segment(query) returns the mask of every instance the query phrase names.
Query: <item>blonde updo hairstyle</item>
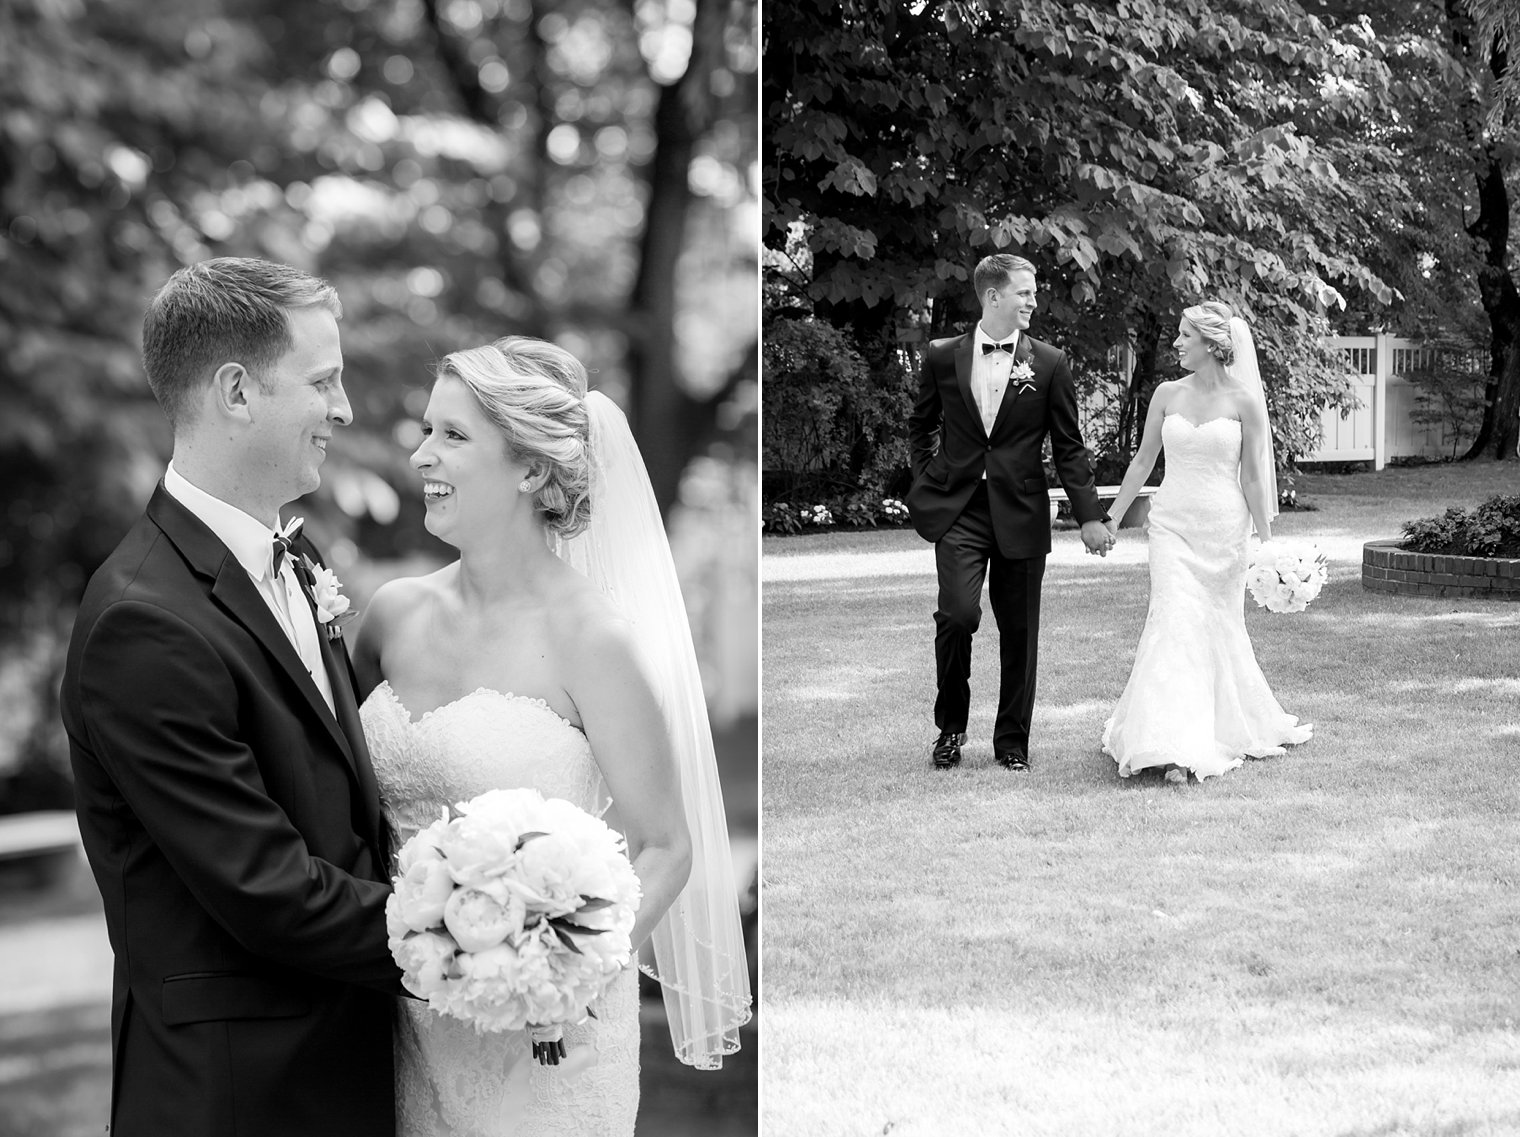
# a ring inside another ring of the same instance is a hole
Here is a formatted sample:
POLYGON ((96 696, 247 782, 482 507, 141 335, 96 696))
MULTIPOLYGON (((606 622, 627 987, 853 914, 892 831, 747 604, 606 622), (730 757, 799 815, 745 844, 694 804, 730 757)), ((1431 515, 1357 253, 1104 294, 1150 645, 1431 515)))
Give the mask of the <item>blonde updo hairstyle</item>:
POLYGON ((1230 322, 1234 314, 1228 305, 1218 301, 1207 301, 1198 305, 1184 309, 1182 316, 1195 326, 1208 351, 1225 367, 1234 363, 1234 350, 1230 322))
POLYGON ((466 384, 484 413, 501 432, 511 455, 545 480, 534 492, 533 506, 550 532, 567 539, 583 531, 590 521, 592 466, 586 405, 587 375, 584 366, 570 353, 552 343, 528 337, 508 336, 482 347, 458 351, 446 356, 437 369, 436 378, 453 377, 466 384))

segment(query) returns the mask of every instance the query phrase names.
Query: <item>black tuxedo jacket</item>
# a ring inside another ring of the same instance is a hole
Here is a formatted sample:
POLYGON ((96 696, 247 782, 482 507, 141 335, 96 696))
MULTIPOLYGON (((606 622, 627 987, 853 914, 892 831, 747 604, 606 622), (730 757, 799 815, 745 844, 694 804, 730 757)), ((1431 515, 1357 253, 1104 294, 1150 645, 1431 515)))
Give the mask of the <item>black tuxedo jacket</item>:
POLYGON ((931 342, 923 356, 918 395, 909 424, 910 454, 914 477, 906 502, 916 531, 928 541, 939 541, 962 513, 985 472, 994 533, 1002 556, 1021 558, 1047 555, 1051 549, 1049 499, 1042 462, 1043 439, 1049 433, 1055 469, 1079 522, 1104 519, 1105 513, 1097 497, 1091 461, 1079 435, 1076 393, 1068 361, 1059 349, 1020 333, 1014 366, 1028 361, 1034 374, 1024 389, 1011 380, 989 434, 985 429, 971 389, 974 332, 931 342))
POLYGON ((76 806, 85 849, 99 887, 114 955, 112 1137, 383 1137, 394 1133, 392 1025, 400 974, 387 948, 384 906, 390 891, 377 787, 362 737, 346 650, 324 639, 337 712, 336 720, 252 580, 224 544, 160 484, 146 511, 87 587, 72 634, 61 698, 76 785, 76 806))

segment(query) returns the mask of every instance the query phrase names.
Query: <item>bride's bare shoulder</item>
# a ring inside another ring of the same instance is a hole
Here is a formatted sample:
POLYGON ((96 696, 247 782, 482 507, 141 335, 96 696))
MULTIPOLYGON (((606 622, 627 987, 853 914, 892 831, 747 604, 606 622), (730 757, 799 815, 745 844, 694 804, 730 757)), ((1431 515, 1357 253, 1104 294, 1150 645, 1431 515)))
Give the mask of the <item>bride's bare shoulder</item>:
POLYGON ((428 574, 393 578, 380 585, 375 592, 371 603, 388 607, 401 607, 436 598, 457 578, 458 564, 454 562, 428 574))
POLYGON ((572 570, 559 603, 555 605, 556 638, 567 647, 573 660, 598 669, 610 660, 625 659, 633 641, 631 623, 616 605, 585 578, 572 570))
POLYGON ((1152 404, 1164 410, 1176 396, 1186 388, 1186 377, 1181 379, 1159 382, 1153 391, 1151 399, 1152 404))
POLYGON ((375 591, 364 611, 364 621, 378 631, 393 627, 407 614, 426 611, 451 587, 457 576, 457 561, 434 572, 417 576, 397 577, 383 583, 375 591))

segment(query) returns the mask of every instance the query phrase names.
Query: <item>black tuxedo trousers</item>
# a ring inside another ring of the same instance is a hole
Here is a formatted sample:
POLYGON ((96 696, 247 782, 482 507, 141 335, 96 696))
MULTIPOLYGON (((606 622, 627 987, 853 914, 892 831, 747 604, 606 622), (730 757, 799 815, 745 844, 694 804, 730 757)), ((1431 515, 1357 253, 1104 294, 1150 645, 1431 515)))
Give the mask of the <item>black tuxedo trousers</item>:
POLYGON ((1000 635, 1001 689, 993 739, 994 749, 1027 751, 1035 690, 1040 594, 1046 557, 1051 548, 1049 501, 1041 450, 1048 437, 1052 464, 1080 523, 1104 519, 1090 459, 1080 437, 1075 386, 1065 354, 1027 334, 1020 335, 1008 387, 989 430, 984 423, 973 392, 973 333, 932 342, 924 352, 917 400, 908 427, 914 478, 906 500, 917 533, 935 543, 939 587, 935 648, 938 688, 934 719, 941 730, 964 731, 968 720, 971 639, 979 624, 982 586, 986 582, 1000 635))
POLYGON ((936 727, 944 731, 965 732, 969 715, 972 642, 981 620, 981 598, 984 580, 999 634, 1000 689, 993 735, 994 751, 1014 750, 1027 754, 1036 688, 1041 587, 1046 556, 1006 557, 998 549, 985 483, 974 490, 965 509, 935 545, 939 591, 935 619, 935 650, 938 691, 934 709, 936 727))

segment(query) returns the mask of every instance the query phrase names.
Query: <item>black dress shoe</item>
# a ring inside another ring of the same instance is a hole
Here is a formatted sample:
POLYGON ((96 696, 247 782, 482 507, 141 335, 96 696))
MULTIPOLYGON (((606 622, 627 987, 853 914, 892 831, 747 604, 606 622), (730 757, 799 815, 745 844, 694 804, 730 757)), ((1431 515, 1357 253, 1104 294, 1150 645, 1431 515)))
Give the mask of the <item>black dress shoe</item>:
POLYGON ((1006 769, 1018 771, 1028 771, 1030 767, 1029 758, 1025 752, 1017 750, 1000 750, 995 752, 995 758, 998 764, 1006 769))
POLYGON ((932 751, 932 760, 934 768, 952 768, 961 762, 961 748, 966 736, 964 732, 942 731, 934 743, 932 751))

